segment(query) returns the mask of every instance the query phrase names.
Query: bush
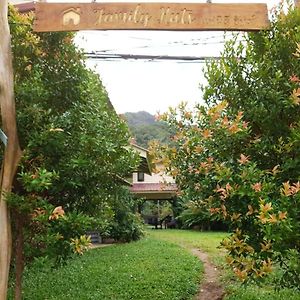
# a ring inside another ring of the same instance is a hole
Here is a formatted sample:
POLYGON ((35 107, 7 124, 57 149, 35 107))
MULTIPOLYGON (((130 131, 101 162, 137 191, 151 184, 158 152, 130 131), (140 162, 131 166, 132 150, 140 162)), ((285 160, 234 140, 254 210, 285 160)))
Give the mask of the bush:
POLYGON ((136 210, 138 204, 138 200, 135 200, 130 192, 125 188, 121 188, 116 195, 112 203, 112 207, 114 214, 113 221, 109 231, 110 233, 109 235, 113 238, 120 241, 127 242, 137 240, 144 235, 144 225, 139 214, 134 213, 136 210))
POLYGON ((184 104, 162 115, 162 119, 175 129, 174 146, 160 146, 153 143, 153 152, 156 153, 157 161, 163 163, 170 174, 174 176, 184 198, 189 200, 181 217, 188 224, 221 220, 227 224, 232 233, 231 237, 223 241, 223 245, 228 252, 227 262, 233 269, 236 275, 244 282, 251 280, 261 281, 270 273, 278 263, 284 270, 279 281, 282 286, 300 287, 300 273, 299 260, 294 258, 300 255, 300 175, 299 171, 300 93, 300 31, 299 26, 300 10, 289 11, 286 17, 280 9, 274 16, 270 30, 244 35, 246 42, 238 42, 236 38, 226 43, 225 50, 220 60, 209 63, 206 75, 209 84, 204 90, 206 106, 196 106, 193 111, 188 111, 184 104))
POLYGON ((122 216, 119 214, 116 215, 116 220, 117 221, 112 224, 110 232, 110 236, 115 239, 120 241, 125 242, 135 241, 141 238, 144 234, 144 225, 139 215, 135 214, 131 212, 128 212, 122 216))

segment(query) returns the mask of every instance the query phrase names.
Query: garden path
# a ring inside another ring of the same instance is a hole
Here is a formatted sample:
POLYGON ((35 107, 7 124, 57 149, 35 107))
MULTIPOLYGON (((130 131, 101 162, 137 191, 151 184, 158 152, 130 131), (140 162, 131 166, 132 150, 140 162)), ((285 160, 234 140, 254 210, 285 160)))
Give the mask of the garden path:
POLYGON ((203 262, 204 268, 204 279, 200 287, 200 289, 197 296, 196 296, 195 300, 222 300, 224 295, 224 290, 220 284, 219 281, 219 273, 217 269, 211 262, 208 255, 204 252, 198 249, 192 249, 192 253, 196 256, 203 262))

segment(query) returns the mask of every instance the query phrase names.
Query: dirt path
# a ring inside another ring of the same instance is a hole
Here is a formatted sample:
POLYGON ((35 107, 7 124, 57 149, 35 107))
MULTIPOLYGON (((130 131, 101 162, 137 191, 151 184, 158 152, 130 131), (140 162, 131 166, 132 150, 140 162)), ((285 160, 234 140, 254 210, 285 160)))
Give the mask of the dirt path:
POLYGON ((202 283, 198 294, 195 299, 196 300, 222 300, 224 295, 224 290, 218 281, 219 279, 219 273, 216 267, 211 263, 209 258, 207 254, 198 249, 191 249, 192 253, 196 256, 203 262, 204 268, 204 279, 202 283))
POLYGON ((113 243, 110 243, 106 244, 92 244, 88 247, 91 249, 100 248, 102 248, 114 245, 113 243))

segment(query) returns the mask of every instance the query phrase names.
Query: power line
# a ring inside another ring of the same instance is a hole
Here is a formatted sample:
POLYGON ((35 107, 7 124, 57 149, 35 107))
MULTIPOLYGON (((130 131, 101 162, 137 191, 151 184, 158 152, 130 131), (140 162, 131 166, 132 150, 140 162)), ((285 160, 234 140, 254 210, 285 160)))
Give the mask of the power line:
MULTIPOLYGON (((229 35, 224 33, 218 35, 218 34, 206 36, 190 36, 186 38, 184 37, 178 38, 178 36, 174 37, 175 39, 168 37, 162 42, 161 37, 158 40, 154 37, 150 37, 144 36, 142 37, 138 35, 136 37, 135 35, 127 36, 127 42, 123 43, 117 48, 119 49, 114 49, 115 46, 105 49, 93 50, 99 52, 111 52, 116 51, 114 52, 120 51, 120 47, 127 49, 126 52, 130 49, 129 51, 137 49, 149 49, 151 50, 156 48, 175 47, 184 47, 195 46, 195 47, 199 46, 224 44, 228 39, 233 38, 233 34, 229 35), (145 41, 141 44, 140 42, 138 45, 131 44, 131 40, 138 40, 145 41)), ((105 36, 114 39, 118 37, 112 35, 108 35, 106 31, 99 33, 105 36)), ((246 40, 239 38, 237 42, 242 42, 246 40)), ((101 42, 105 45, 107 41, 105 40, 101 42)), ((91 51, 90 49, 86 51, 91 51)))
MULTIPOLYGON (((168 47, 168 48, 172 47, 172 49, 180 47, 191 46, 203 46, 208 45, 223 44, 226 42, 225 40, 221 41, 216 40, 214 41, 202 41, 202 43, 200 38, 198 42, 197 43, 197 39, 191 39, 193 40, 181 41, 171 41, 165 44, 153 44, 153 43, 136 46, 131 46, 129 47, 129 51, 134 50, 143 49, 152 50, 158 48, 164 48, 168 47)), ((92 52, 102 53, 116 51, 120 50, 120 46, 118 49, 113 49, 113 47, 110 49, 93 50, 92 52)), ((246 40, 240 39, 236 41, 239 42, 243 42, 246 40)), ((127 52, 128 51, 128 47, 124 47, 127 48, 127 52)))
POLYGON ((123 60, 163 60, 167 61, 171 60, 180 61, 204 61, 220 59, 220 57, 206 56, 178 56, 162 55, 158 55, 136 54, 118 54, 114 53, 110 54, 106 53, 88 52, 84 54, 86 55, 86 57, 90 59, 103 60, 112 60, 110 59, 118 60, 122 59, 123 60))

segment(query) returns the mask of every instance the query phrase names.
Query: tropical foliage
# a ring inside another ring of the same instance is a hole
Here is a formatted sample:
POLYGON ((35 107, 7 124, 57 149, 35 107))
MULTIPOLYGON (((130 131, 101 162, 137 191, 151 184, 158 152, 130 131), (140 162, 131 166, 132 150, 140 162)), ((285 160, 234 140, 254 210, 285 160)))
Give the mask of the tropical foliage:
POLYGON ((161 116, 176 132, 174 139, 174 147, 153 145, 153 149, 157 156, 157 160, 163 162, 167 169, 176 179, 186 203, 188 221, 192 223, 219 220, 226 223, 232 232, 231 236, 222 243, 228 254, 227 261, 241 281, 261 280, 279 264, 282 270, 279 284, 299 288, 300 278, 300 219, 299 146, 300 120, 299 81, 300 53, 300 11, 291 11, 285 16, 280 8, 273 12, 273 20, 270 30, 247 34, 242 37, 246 40, 241 42, 236 38, 228 42, 220 60, 208 64, 206 75, 208 86, 204 88, 205 107, 198 105, 193 111, 189 111, 182 105, 161 116))
POLYGON ((113 227, 121 233, 116 238, 123 238, 123 227, 126 226, 126 240, 137 239, 141 234, 139 218, 132 212, 133 202, 123 185, 122 179, 135 169, 138 162, 137 155, 127 148, 130 136, 126 125, 108 104, 108 96, 98 76, 85 67, 83 53, 73 45, 73 33, 49 33, 37 34, 32 31, 33 16, 20 15, 11 7, 9 19, 11 29, 15 76, 15 91, 17 111, 17 121, 23 157, 16 176, 12 193, 9 198, 12 215, 14 233, 16 274, 21 274, 26 260, 42 255, 47 255, 54 258, 56 262, 62 262, 74 252, 81 254, 90 241, 84 235, 87 229, 96 229, 102 234, 109 234, 113 227), (131 218, 123 219, 122 215, 130 214, 131 218))

